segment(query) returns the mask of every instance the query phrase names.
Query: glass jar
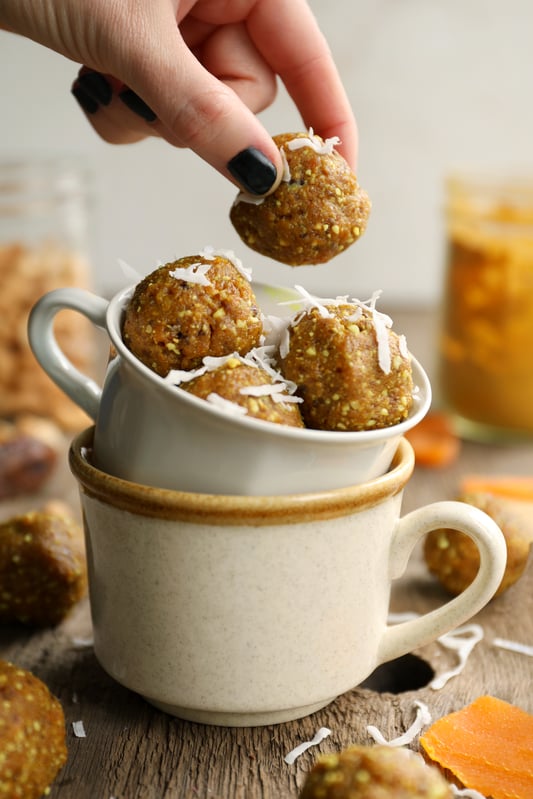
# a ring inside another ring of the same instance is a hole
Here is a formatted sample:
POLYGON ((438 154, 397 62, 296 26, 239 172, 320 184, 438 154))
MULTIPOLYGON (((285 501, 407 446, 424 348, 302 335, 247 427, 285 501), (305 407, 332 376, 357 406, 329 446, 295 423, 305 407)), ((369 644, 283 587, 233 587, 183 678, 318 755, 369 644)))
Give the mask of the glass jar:
POLYGON ((447 238, 447 259, 440 344, 440 364, 439 385, 444 404, 455 416, 459 432, 467 438, 492 440, 529 437, 533 436, 533 179, 502 179, 463 175, 448 178, 446 216, 447 238))
MULTIPOLYGON (((49 158, 44 159, 0 161, 0 417, 9 418, 31 413, 53 419, 62 429, 73 430, 85 426, 87 420, 78 407, 62 394, 38 365, 29 347, 26 330, 29 312, 37 300, 49 290, 66 286, 91 287, 91 272, 87 255, 87 241, 89 210, 89 172, 81 165, 67 158, 49 158)), ((61 346, 77 367, 86 372, 91 370, 94 360, 93 336, 87 320, 71 311, 65 311, 57 321, 56 334, 61 346)))

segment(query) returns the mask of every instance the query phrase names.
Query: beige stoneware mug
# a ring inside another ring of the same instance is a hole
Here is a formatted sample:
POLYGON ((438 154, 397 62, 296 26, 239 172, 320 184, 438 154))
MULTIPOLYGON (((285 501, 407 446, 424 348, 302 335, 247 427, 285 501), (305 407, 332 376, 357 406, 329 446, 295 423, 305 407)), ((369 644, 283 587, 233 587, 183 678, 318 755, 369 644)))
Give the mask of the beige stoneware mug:
POLYGON ((238 496, 197 494, 158 489, 127 482, 98 470, 91 464, 93 431, 87 429, 71 444, 70 466, 79 484, 86 536, 95 653, 103 668, 115 679, 166 712, 196 722, 233 726, 251 726, 283 722, 315 712, 363 681, 380 664, 422 646, 470 618, 492 597, 503 576, 507 550, 501 530, 489 516, 465 503, 446 501, 427 505, 401 517, 402 493, 415 465, 411 445, 402 438, 388 473, 364 484, 316 493, 275 496, 238 496), (387 627, 391 583, 403 574, 413 547, 428 531, 442 527, 459 529, 473 538, 482 559, 477 578, 462 594, 419 618, 387 627))
POLYGON ((400 424, 379 430, 346 433, 294 428, 243 416, 228 415, 225 411, 168 383, 138 360, 122 342, 121 317, 134 288, 121 290, 110 302, 81 289, 59 289, 44 296, 31 311, 28 331, 31 346, 40 364, 57 385, 95 421, 94 462, 101 469, 124 479, 164 488, 207 493, 255 495, 307 492, 340 487, 371 479, 387 471, 402 435, 424 417, 431 403, 431 389, 427 376, 418 362, 413 359, 413 377, 417 389, 409 418, 400 424), (76 369, 59 347, 53 332, 54 317, 65 307, 78 311, 107 332, 115 353, 109 363, 103 387, 76 369))

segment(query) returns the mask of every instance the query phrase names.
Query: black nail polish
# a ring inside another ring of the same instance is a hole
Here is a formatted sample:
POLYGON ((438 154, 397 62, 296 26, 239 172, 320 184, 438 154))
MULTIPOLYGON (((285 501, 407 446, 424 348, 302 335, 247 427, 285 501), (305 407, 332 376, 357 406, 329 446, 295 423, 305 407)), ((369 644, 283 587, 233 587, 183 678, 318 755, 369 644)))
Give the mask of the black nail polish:
POLYGON ((246 192, 255 195, 261 195, 266 193, 275 183, 277 176, 277 172, 273 163, 259 150, 253 147, 249 147, 239 153, 227 163, 227 167, 231 175, 239 182, 246 192))
POLYGON ((91 97, 98 103, 107 106, 111 101, 113 92, 110 84, 106 78, 101 74, 97 72, 87 72, 78 76, 77 82, 87 94, 91 97))
POLYGON ((156 121, 157 117, 149 106, 131 89, 126 89, 119 93, 119 97, 130 110, 148 122, 156 121))
POLYGON ((89 114, 93 114, 100 108, 99 103, 95 101, 93 97, 92 97, 83 90, 77 80, 72 87, 71 92, 83 110, 89 114))

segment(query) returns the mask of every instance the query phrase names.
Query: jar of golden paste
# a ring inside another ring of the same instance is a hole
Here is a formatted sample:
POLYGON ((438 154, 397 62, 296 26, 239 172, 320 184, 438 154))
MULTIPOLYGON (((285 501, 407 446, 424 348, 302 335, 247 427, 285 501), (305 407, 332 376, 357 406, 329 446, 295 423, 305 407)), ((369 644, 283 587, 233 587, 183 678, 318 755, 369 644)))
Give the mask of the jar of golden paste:
POLYGON ((440 389, 443 401, 456 418, 459 432, 467 438, 482 439, 533 437, 533 179, 495 179, 458 175, 448 178, 446 216, 447 238, 447 260, 440 345, 440 389))
MULTIPOLYGON (((91 287, 92 281, 88 250, 91 186, 90 172, 85 165, 70 157, 45 156, 0 161, 0 418, 14 418, 26 414, 50 418, 65 430, 76 430, 88 423, 87 417, 57 387, 44 372, 32 354, 27 337, 27 323, 31 308, 42 295, 54 289, 70 286, 91 287)), ((85 373, 94 369, 94 352, 93 329, 88 321, 74 311, 65 311, 58 316, 55 332, 61 347, 76 366, 85 373)))

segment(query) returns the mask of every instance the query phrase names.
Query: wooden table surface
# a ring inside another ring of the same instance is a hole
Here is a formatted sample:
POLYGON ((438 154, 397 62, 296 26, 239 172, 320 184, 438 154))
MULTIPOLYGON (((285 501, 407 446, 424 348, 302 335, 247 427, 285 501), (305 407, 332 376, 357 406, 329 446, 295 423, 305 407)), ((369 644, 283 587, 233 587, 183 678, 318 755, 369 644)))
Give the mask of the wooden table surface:
MULTIPOLYGON (((353 689, 313 716, 282 725, 235 729, 204 726, 176 719, 157 710, 107 676, 86 643, 92 633, 87 600, 80 603, 67 620, 54 630, 37 631, 14 625, 0 629, 0 656, 28 669, 42 679, 62 702, 67 722, 68 761, 51 789, 50 799, 172 799, 180 797, 200 797, 210 799, 296 799, 306 773, 319 752, 336 751, 352 743, 371 743, 366 725, 375 724, 389 740, 404 731, 414 721, 416 699, 425 703, 434 719, 463 706, 482 694, 492 694, 533 712, 533 658, 494 646, 495 636, 533 644, 533 567, 531 563, 523 577, 502 596, 491 601, 473 620, 483 628, 484 637, 475 647, 463 672, 437 691, 428 686, 432 676, 455 666, 456 654, 437 642, 379 669, 364 686, 353 689), (284 756, 299 743, 312 739, 320 727, 330 728, 331 735, 287 766, 284 756), (75 737, 72 723, 83 720, 86 737, 75 737)), ((443 470, 427 470, 417 467, 404 495, 404 512, 431 501, 454 498, 460 476, 468 472, 533 474, 533 443, 499 447, 464 442, 458 463, 443 470)), ((404 576, 394 585, 391 610, 423 612, 449 599, 426 570, 421 554, 417 549, 404 576)), ((435 315, 427 311, 395 312, 395 330, 406 333, 411 348, 433 377, 435 315)), ((45 497, 62 497, 77 509, 77 491, 65 462, 40 496, 1 505, 2 518, 29 505, 34 507, 45 497)))

